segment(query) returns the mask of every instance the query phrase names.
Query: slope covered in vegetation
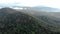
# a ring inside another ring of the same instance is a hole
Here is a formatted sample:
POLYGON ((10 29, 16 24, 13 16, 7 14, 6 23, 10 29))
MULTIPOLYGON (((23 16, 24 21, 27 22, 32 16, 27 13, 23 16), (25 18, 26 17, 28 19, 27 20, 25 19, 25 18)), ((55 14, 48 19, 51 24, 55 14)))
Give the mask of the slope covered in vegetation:
MULTIPOLYGON (((52 13, 50 12, 39 11, 29 10, 18 10, 18 11, 26 13, 33 16, 37 18, 41 21, 43 21, 43 23, 41 23, 42 26, 54 32, 60 32, 60 18, 56 18, 59 16, 55 17, 56 15, 55 16, 53 11, 52 13)), ((56 11, 56 13, 57 13, 57 12, 56 11)))
POLYGON ((38 19, 39 18, 34 17, 24 13, 15 10, 10 8, 2 8, 2 9, 0 9, 0 34, 57 34, 57 32, 54 32, 47 28, 46 28, 43 26, 44 25, 44 22, 41 20, 38 19), (43 24, 43 25, 42 24, 43 24))

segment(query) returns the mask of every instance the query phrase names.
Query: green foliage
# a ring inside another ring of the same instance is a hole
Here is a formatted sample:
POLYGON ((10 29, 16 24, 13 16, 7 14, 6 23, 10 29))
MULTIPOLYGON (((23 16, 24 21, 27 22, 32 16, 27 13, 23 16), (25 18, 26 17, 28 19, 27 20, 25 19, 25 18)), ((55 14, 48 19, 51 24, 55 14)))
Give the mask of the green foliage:
POLYGON ((41 23, 44 23, 40 20, 39 20, 36 18, 32 16, 19 12, 16 11, 12 9, 8 8, 3 8, 5 9, 1 9, 0 12, 2 12, 2 15, 0 15, 1 16, 0 19, 0 33, 3 34, 1 33, 6 34, 49 34, 54 33, 55 34, 55 32, 49 31, 51 30, 44 28, 46 27, 41 26, 41 23), (4 13, 4 11, 5 11, 5 12, 4 13), (9 12, 8 13, 8 11, 9 11, 9 12), (10 11, 11 11, 11 12, 10 13, 10 11))
POLYGON ((2 32, 0 32, 0 34, 2 34, 2 32))

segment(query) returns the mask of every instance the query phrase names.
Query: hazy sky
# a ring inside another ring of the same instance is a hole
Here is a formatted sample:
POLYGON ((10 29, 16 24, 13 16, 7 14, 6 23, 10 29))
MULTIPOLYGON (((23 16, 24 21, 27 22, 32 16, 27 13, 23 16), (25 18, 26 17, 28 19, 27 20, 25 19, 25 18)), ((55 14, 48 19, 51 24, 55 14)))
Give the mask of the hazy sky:
POLYGON ((41 6, 39 5, 43 6, 46 6, 56 8, 60 8, 60 0, 0 0, 0 5, 5 5, 10 6, 8 5, 13 5, 26 6, 31 6, 29 7, 37 6, 41 6))

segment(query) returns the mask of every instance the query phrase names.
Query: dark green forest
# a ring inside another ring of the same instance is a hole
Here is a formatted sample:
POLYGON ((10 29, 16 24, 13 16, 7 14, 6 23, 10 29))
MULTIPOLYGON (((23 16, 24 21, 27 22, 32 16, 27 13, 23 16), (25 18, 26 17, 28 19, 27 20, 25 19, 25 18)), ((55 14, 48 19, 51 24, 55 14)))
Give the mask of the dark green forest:
POLYGON ((28 10, 17 10, 24 13, 26 13, 33 16, 37 18, 41 21, 43 21, 43 23, 39 24, 42 26, 49 29, 50 30, 54 31, 55 32, 60 32, 60 17, 59 19, 60 15, 59 17, 60 12, 50 12, 40 11, 28 10))
POLYGON ((60 32, 57 32, 53 31, 49 28, 47 28, 50 27, 54 27, 52 26, 47 25, 49 27, 47 27, 46 28, 45 23, 46 21, 43 20, 46 19, 47 20, 49 18, 44 18, 44 17, 41 16, 41 17, 40 19, 36 17, 29 14, 24 13, 20 11, 20 12, 14 9, 8 8, 4 8, 0 9, 0 34, 60 34, 60 32), (43 19, 41 20, 42 17, 43 18, 45 19, 43 19))

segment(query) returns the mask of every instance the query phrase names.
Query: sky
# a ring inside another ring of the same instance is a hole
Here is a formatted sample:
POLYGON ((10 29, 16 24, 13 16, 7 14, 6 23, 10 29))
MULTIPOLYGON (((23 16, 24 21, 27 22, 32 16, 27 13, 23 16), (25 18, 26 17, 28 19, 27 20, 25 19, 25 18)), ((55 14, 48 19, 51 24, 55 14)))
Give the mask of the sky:
POLYGON ((13 5, 20 6, 27 6, 31 7, 38 6, 45 6, 55 8, 60 8, 60 0, 0 0, 0 5, 9 6, 15 6, 13 5))

